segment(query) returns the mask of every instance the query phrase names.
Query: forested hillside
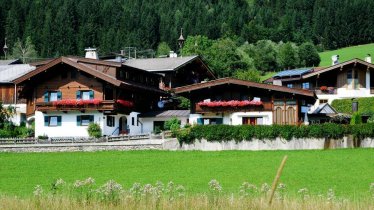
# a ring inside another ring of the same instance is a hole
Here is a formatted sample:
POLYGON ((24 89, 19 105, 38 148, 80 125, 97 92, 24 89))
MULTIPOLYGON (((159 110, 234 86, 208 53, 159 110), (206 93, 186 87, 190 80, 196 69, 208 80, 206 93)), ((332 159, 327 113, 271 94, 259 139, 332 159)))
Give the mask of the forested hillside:
POLYGON ((160 41, 166 42, 172 49, 176 49, 176 40, 179 35, 180 28, 184 29, 185 36, 202 35, 214 40, 224 37, 228 37, 241 44, 246 41, 253 43, 263 39, 267 39, 277 42, 281 41, 285 42, 290 41, 300 44, 310 40, 321 49, 333 49, 353 45, 374 42, 374 1, 370 0, 255 0, 230 0, 226 1, 208 0, 155 0, 151 1, 137 0, 113 0, 109 1, 93 0, 0 0, 0 46, 4 45, 4 37, 8 37, 8 45, 11 49, 18 38, 24 42, 29 36, 40 57, 48 57, 71 54, 82 55, 85 47, 98 47, 101 55, 128 46, 134 46, 140 49, 156 49, 160 41))

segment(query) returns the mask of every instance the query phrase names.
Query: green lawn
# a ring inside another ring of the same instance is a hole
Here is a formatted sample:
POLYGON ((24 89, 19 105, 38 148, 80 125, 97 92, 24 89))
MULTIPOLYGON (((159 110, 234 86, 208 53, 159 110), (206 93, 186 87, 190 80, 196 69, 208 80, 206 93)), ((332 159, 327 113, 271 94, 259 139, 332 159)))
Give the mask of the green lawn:
POLYGON ((329 188, 333 188, 338 196, 353 198, 360 195, 369 195, 369 184, 374 182, 374 149, 352 149, 350 150, 303 151, 261 151, 257 152, 243 151, 225 151, 221 152, 179 151, 131 151, 123 152, 119 151, 99 152, 43 153, 0 153, 0 193, 20 195, 20 196, 31 195, 35 185, 40 184, 47 189, 56 178, 61 178, 69 182, 79 179, 83 179, 92 176, 99 186, 109 179, 113 179, 124 185, 128 189, 134 182, 147 183, 154 183, 158 180, 165 182, 171 181, 185 186, 188 192, 192 193, 207 192, 207 183, 212 179, 217 179, 222 185, 224 192, 238 192, 238 187, 245 181, 257 184, 271 183, 282 157, 287 154, 289 158, 281 178, 282 183, 286 183, 291 194, 296 193, 298 189, 306 187, 314 194, 325 193, 329 188))
POLYGON ((340 62, 342 62, 356 58, 360 58, 360 59, 364 60, 368 53, 372 55, 372 58, 374 58, 374 43, 372 43, 373 44, 360 45, 349 47, 331 51, 327 51, 320 53, 319 54, 321 58, 321 61, 320 66, 329 66, 332 64, 331 57, 333 55, 337 55, 338 53, 340 62))

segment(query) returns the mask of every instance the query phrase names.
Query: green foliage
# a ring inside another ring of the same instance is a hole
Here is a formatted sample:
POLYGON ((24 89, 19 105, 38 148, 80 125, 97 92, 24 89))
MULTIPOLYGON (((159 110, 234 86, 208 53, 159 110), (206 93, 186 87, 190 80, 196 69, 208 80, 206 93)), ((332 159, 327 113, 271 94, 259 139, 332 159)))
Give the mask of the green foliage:
POLYGON ((279 48, 278 58, 280 67, 284 69, 293 69, 298 66, 299 66, 300 61, 298 51, 298 47, 293 43, 288 42, 280 45, 279 48))
POLYGON ((178 118, 174 117, 165 122, 164 126, 164 130, 170 130, 174 127, 179 126, 179 128, 181 123, 180 120, 178 118))
POLYGON ((321 59, 316 48, 312 43, 308 42, 306 42, 299 46, 299 55, 300 61, 302 66, 310 67, 315 66, 319 66, 321 59))
POLYGON ((243 80, 246 80, 256 82, 261 82, 261 76, 259 71, 255 70, 244 70, 242 71, 236 71, 234 77, 235 78, 243 80))
MULTIPOLYGON (((83 55, 83 49, 90 46, 99 48, 100 53, 104 55, 127 46, 133 46, 139 49, 156 49, 160 42, 165 42, 174 50, 178 49, 176 40, 179 36, 180 28, 184 28, 184 37, 195 36, 200 35, 213 40, 230 37, 239 40, 241 44, 246 41, 253 43, 266 39, 276 42, 293 42, 300 44, 310 40, 322 49, 331 49, 373 42, 373 14, 374 2, 369 0, 349 1, 276 1, 249 1, 243 0, 217 1, 197 0, 193 2, 183 1, 177 4, 171 0, 147 2, 125 1, 72 0, 40 1, 30 1, 0 0, 0 46, 4 46, 4 38, 8 37, 8 45, 11 49, 18 39, 24 39, 30 36, 35 46, 35 50, 41 53, 41 57, 52 57, 58 55, 83 55), (341 31, 342 25, 346 29, 341 31), (361 9, 364 4, 366 9, 361 9)), ((185 50, 189 53, 200 54, 200 52, 185 50)), ((366 50, 362 53, 371 53, 366 50)))
POLYGON ((339 139, 346 135, 352 134, 360 138, 370 137, 374 137, 374 124, 370 124, 348 125, 344 125, 332 123, 326 123, 324 124, 315 124, 307 126, 276 125, 263 125, 251 126, 243 125, 239 126, 221 125, 201 125, 192 127, 188 132, 189 137, 186 137, 187 133, 183 133, 181 140, 179 134, 177 137, 181 143, 194 143, 194 138, 198 140, 205 139, 208 141, 218 141, 218 142, 234 140, 237 142, 244 141, 250 141, 253 139, 275 139, 277 136, 290 141, 293 138, 326 138, 339 139), (365 129, 370 130, 370 131, 363 130, 365 129))
POLYGON ((165 42, 160 42, 157 48, 157 50, 156 55, 159 56, 163 56, 167 55, 165 56, 169 55, 169 54, 171 50, 171 49, 167 43, 165 42))
POLYGON ((357 112, 353 113, 353 114, 350 121, 350 125, 353 125, 362 124, 362 117, 360 113, 357 112))
POLYGON ((100 138, 102 135, 102 131, 99 124, 95 123, 90 123, 87 129, 89 136, 95 138, 100 138))
POLYGON ((180 105, 179 103, 178 108, 183 109, 190 109, 191 104, 189 99, 186 98, 181 96, 178 96, 178 100, 180 101, 180 105))
POLYGON ((34 44, 33 44, 30 36, 28 36, 23 44, 19 38, 14 45, 13 48, 12 57, 17 58, 21 58, 23 62, 24 63, 28 62, 30 59, 34 59, 37 58, 37 52, 36 52, 34 44))
POLYGON ((1 101, 0 102, 0 129, 3 128, 4 125, 9 123, 10 118, 14 115, 15 111, 15 108, 11 106, 4 107, 1 101))
MULTIPOLYGON (((358 98, 356 99, 358 103, 358 111, 359 113, 367 115, 368 114, 374 113, 374 97, 369 97, 365 98, 358 98)), ((336 99, 332 101, 332 107, 334 107, 337 112, 341 113, 345 113, 352 114, 352 100, 350 99, 336 99)))

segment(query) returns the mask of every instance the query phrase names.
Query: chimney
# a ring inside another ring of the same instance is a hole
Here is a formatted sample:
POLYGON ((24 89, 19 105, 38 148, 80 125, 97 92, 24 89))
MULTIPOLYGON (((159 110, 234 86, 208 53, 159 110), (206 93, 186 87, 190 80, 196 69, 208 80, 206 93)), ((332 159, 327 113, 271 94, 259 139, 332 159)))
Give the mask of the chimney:
POLYGON ((339 55, 334 55, 331 57, 332 61, 332 65, 335 65, 339 63, 339 55))
POLYGON ((94 59, 98 59, 98 54, 96 50, 96 48, 86 48, 85 51, 86 51, 85 56, 85 58, 94 59))
POLYGON ((365 57, 365 61, 369 63, 372 63, 371 58, 371 54, 367 54, 367 57, 365 57))

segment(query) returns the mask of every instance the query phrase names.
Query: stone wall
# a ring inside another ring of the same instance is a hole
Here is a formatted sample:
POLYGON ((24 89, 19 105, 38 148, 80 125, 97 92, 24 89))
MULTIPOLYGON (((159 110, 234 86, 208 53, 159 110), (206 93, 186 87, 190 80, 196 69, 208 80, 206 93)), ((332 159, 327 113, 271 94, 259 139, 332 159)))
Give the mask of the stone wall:
MULTIPOLYGON (((176 139, 170 140, 166 140, 163 145, 163 149, 168 150, 193 150, 210 151, 233 150, 251 150, 255 151, 260 150, 299 150, 322 149, 351 148, 355 147, 353 139, 348 137, 344 137, 343 139, 334 139, 314 138, 294 139, 287 141, 279 137, 271 141, 267 139, 263 140, 255 139, 251 141, 244 141, 236 143, 235 141, 219 142, 209 142, 206 140, 196 141, 192 144, 183 144, 181 147, 176 139)), ((359 147, 366 148, 374 148, 374 139, 370 139, 361 140, 359 147)))
POLYGON ((65 152, 84 151, 91 152, 95 151, 118 150, 124 151, 127 150, 159 150, 163 149, 162 143, 163 145, 164 140, 154 139, 150 140, 139 140, 129 141, 115 142, 93 143, 69 143, 47 144, 43 144, 5 145, 0 145, 0 152, 65 152))

